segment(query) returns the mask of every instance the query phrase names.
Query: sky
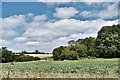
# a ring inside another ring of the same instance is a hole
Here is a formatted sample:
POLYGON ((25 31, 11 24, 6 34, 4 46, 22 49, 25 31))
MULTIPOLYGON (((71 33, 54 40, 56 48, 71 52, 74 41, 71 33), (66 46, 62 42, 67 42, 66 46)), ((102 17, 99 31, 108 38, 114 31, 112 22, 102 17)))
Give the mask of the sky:
POLYGON ((109 26, 114 24, 118 24, 118 2, 113 1, 109 2, 105 2, 105 0, 102 0, 102 2, 96 1, 98 2, 92 2, 88 0, 82 0, 78 2, 74 1, 66 0, 66 2, 59 2, 54 2, 54 0, 50 2, 47 0, 28 0, 24 0, 24 2, 20 2, 19 0, 13 1, 15 0, 8 0, 10 1, 4 0, 2 3, 2 16, 0 19, 1 22, 2 20, 2 23, 0 31, 2 38, 0 38, 0 46, 5 46, 10 50, 14 51, 15 52, 26 50, 27 51, 33 51, 38 50, 41 52, 47 52, 51 53, 52 52, 54 48, 61 46, 65 46, 69 45, 67 44, 69 40, 76 40, 80 38, 93 37, 97 37, 97 32, 104 26, 109 26))

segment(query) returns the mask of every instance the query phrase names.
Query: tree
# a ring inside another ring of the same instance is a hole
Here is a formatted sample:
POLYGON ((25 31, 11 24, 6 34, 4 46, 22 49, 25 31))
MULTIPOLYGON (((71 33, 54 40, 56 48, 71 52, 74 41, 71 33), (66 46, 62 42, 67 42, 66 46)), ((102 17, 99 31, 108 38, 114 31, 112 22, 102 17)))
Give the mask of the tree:
POLYGON ((70 60, 70 54, 71 54, 68 48, 65 48, 62 52, 60 56, 60 59, 63 60, 70 60))
POLYGON ((52 53, 53 53, 53 56, 54 60, 61 60, 61 58, 60 58, 63 50, 66 48, 62 46, 59 47, 54 49, 52 53))
POLYGON ((78 52, 79 58, 82 57, 87 57, 87 46, 82 44, 81 44, 77 46, 76 50, 77 54, 78 52))
POLYGON ((2 49, 4 50, 0 51, 0 53, 2 56, 2 62, 10 62, 14 61, 14 56, 12 52, 13 51, 9 51, 6 49, 2 49))
POLYGON ((80 39, 79 39, 76 41, 77 45, 81 45, 81 44, 85 45, 87 49, 86 52, 87 56, 94 56, 94 58, 96 54, 95 45, 96 39, 93 37, 88 37, 90 38, 80 39))
POLYGON ((82 43, 84 39, 78 39, 76 42, 77 45, 82 44, 82 43))
POLYGON ((35 50, 35 53, 39 53, 39 51, 37 50, 35 50))
POLYGON ((68 47, 64 49, 61 55, 61 60, 78 60, 79 58, 79 56, 77 52, 75 51, 70 51, 68 47))
POLYGON ((115 25, 111 26, 105 26, 102 28, 101 29, 98 33, 98 35, 96 41, 97 55, 98 53, 99 57, 105 58, 120 57, 120 52, 119 54, 120 48, 119 49, 120 43, 120 25, 115 25))
POLYGON ((7 50, 7 47, 2 47, 2 50, 7 50))
POLYGON ((68 41, 68 45, 71 46, 77 45, 75 44, 77 43, 73 40, 69 40, 71 41, 68 41))
POLYGON ((90 37, 83 39, 78 39, 77 41, 73 40, 68 41, 68 45, 67 47, 63 47, 63 46, 57 48, 53 50, 53 56, 54 60, 76 60, 82 57, 89 57, 87 56, 91 57, 106 58, 119 58, 120 56, 120 24, 116 25, 110 26, 105 26, 101 28, 101 29, 98 33, 98 34, 97 38, 91 37, 90 37))

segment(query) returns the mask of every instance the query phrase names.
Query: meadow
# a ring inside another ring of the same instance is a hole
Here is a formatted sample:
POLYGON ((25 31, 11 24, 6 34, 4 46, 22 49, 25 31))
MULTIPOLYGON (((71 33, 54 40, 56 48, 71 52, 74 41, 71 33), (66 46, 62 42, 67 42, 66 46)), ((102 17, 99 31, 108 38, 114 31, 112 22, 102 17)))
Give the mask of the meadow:
POLYGON ((115 59, 84 59, 72 61, 41 61, 22 62, 18 62, 4 63, 0 63, 0 66, 2 66, 2 77, 5 78, 34 78, 32 77, 39 78, 118 78, 120 72, 118 68, 119 64, 118 63, 118 58, 113 58, 115 59))

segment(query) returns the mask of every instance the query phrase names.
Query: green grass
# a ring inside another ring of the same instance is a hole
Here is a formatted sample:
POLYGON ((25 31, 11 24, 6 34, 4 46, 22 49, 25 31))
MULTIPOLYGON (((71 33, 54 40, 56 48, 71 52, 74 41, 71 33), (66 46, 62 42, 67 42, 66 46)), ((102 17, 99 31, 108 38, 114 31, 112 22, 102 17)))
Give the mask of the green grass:
POLYGON ((6 76, 15 77, 21 77, 23 75, 26 77, 88 77, 86 78, 95 77, 117 77, 119 71, 118 70, 118 59, 85 59, 87 60, 82 59, 84 60, 70 61, 45 61, 41 62, 43 61, 29 62, 21 62, 7 63, 3 63, 2 65, 3 77, 8 77, 6 76))

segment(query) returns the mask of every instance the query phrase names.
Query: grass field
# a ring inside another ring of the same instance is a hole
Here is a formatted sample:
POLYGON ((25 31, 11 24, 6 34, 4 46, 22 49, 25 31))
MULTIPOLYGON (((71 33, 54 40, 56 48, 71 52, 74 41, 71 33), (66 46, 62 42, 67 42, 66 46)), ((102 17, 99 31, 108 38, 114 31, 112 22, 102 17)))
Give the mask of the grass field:
POLYGON ((118 59, 82 59, 84 60, 72 61, 43 61, 27 62, 22 62, 6 63, 1 63, 0 65, 2 65, 2 77, 21 78, 34 78, 32 77, 41 78, 116 78, 118 77, 118 73, 120 72, 118 69, 118 59))

